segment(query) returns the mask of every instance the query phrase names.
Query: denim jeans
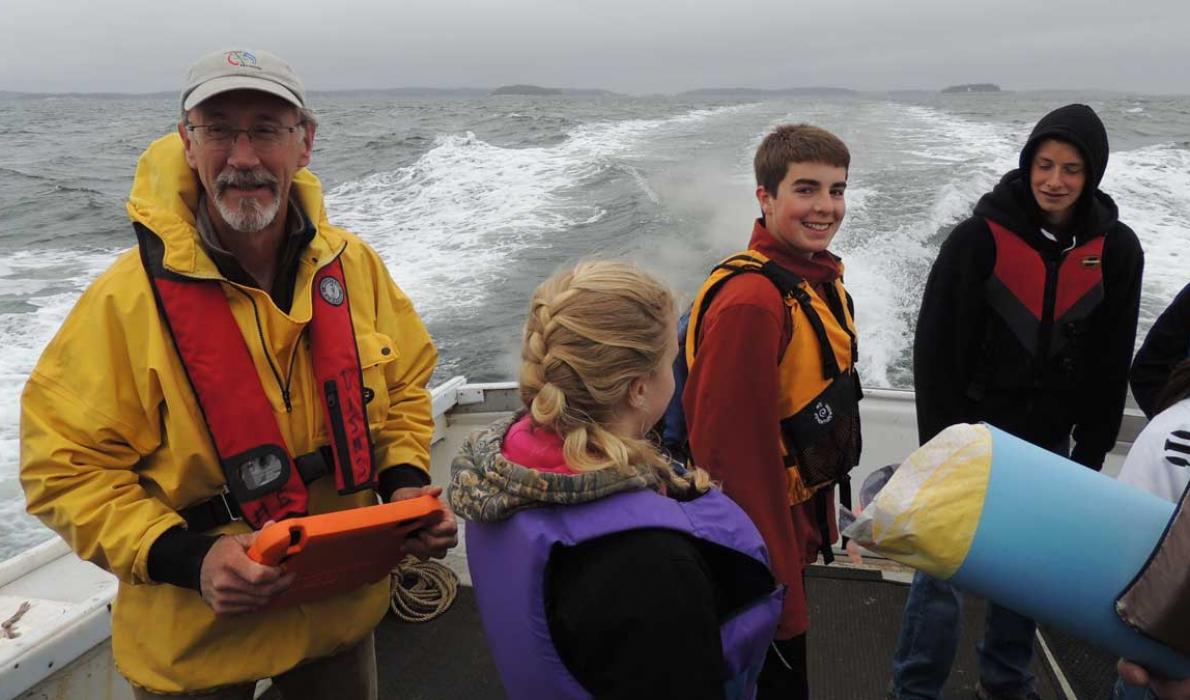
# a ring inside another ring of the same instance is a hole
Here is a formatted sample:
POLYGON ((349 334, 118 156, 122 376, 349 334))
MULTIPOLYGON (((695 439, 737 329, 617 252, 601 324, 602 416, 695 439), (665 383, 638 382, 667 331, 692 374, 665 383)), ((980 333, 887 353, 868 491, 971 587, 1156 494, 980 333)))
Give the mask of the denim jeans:
MULTIPOLYGON (((918 572, 911 585, 893 664, 892 696, 900 700, 936 700, 940 697, 955 657, 959 640, 962 609, 962 592, 953 585, 918 572)), ((1035 622, 1012 611, 988 602, 983 640, 979 645, 980 684, 991 694, 1011 697, 1025 694, 1033 689, 1033 677, 1029 670, 1034 644, 1035 622)))

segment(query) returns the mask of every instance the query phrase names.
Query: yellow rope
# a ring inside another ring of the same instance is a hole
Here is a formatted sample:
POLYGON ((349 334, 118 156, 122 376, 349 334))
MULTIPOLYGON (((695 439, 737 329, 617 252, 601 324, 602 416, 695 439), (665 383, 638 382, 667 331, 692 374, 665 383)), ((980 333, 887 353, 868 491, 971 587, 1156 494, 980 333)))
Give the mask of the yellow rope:
POLYGON ((407 556, 392 572, 393 579, 391 608, 396 616, 403 621, 417 623, 430 621, 448 610, 457 595, 458 577, 450 568, 436 561, 421 561, 412 556, 407 556))

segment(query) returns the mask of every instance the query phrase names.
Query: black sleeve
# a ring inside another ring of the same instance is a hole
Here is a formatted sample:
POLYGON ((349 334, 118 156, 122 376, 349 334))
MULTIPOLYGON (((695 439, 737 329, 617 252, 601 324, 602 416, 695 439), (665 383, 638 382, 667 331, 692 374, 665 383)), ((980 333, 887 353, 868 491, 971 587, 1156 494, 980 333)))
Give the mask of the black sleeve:
POLYGON ((665 530, 635 530, 604 537, 572 547, 555 548, 546 571, 546 607, 551 636, 565 665, 584 688, 598 698, 654 698, 723 699, 725 672, 716 609, 716 597, 711 571, 693 542, 683 534, 665 530))
POLYGON ((1151 328, 1133 362, 1131 370, 1131 385, 1134 398, 1147 417, 1153 417, 1156 399, 1176 364, 1190 357, 1190 284, 1188 284, 1162 313, 1151 328))
POLYGON ((917 320, 913 350, 913 363, 919 442, 924 443, 950 425, 969 420, 971 402, 967 395, 982 355, 986 318, 985 285, 994 261, 994 242, 983 218, 971 218, 958 225, 943 244, 930 271, 917 320))
POLYGON ((1106 453, 1113 448, 1120 427, 1127 390, 1128 372, 1134 347, 1143 269, 1143 253, 1138 239, 1128 226, 1117 224, 1108 235, 1103 255, 1104 295, 1102 313, 1097 322, 1100 331, 1095 334, 1095 346, 1089 355, 1092 359, 1077 407, 1077 420, 1073 431, 1074 445, 1071 456, 1074 461, 1096 470, 1101 469, 1106 453))
POLYGON ((202 560, 219 537, 191 532, 181 526, 171 528, 158 537, 150 547, 147 563, 149 578, 157 583, 165 583, 197 591, 200 591, 200 576, 202 560))
POLYGON ((381 472, 378 478, 377 491, 383 503, 388 503, 392 495, 397 489, 407 487, 422 487, 430 484, 430 478, 425 470, 408 464, 400 464, 381 472))

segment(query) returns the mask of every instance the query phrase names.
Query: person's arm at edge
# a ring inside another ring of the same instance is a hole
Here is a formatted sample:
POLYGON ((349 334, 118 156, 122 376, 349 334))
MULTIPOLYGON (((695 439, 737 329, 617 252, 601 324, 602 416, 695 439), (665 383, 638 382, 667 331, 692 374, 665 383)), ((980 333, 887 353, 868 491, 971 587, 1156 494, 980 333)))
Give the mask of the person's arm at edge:
POLYGON ((1175 365, 1190 356, 1190 284, 1187 284, 1158 318, 1150 329, 1132 364, 1130 380, 1133 395, 1138 405, 1149 419, 1153 417, 1157 397, 1170 375, 1175 365))
POLYGON ((149 571, 149 560, 154 543, 165 533, 182 525, 182 518, 163 502, 149 495, 141 485, 133 467, 151 450, 149 433, 132 427, 128 421, 111 418, 94 403, 85 403, 35 368, 22 395, 20 479, 26 494, 27 510, 66 540, 80 557, 109 571, 122 581, 142 584, 155 582, 149 571), (131 532, 131 523, 137 523, 138 532, 131 532))
POLYGON ((1153 676, 1148 670, 1138 664, 1121 658, 1117 665, 1117 670, 1122 679, 1129 685, 1144 687, 1148 686, 1154 693, 1159 700, 1190 700, 1190 679, 1176 680, 1161 679, 1153 676))
MULTIPOLYGON (((379 470, 377 488, 379 495, 386 502, 428 495, 438 498, 442 492, 442 486, 430 485, 430 444, 434 428, 431 395, 428 384, 437 360, 437 351, 424 325, 407 296, 397 287, 380 258, 369 248, 366 253, 372 261, 376 298, 376 327, 391 338, 397 358, 385 366, 390 403, 384 428, 372 437, 379 470)), ((445 508, 405 541, 404 551, 422 560, 445 557, 447 551, 458 544, 457 520, 449 508, 445 508)))
POLYGON ((1101 323, 1106 332, 1105 342, 1099 347, 1087 348, 1088 356, 1092 358, 1078 409, 1078 419, 1073 431, 1074 444, 1071 459, 1097 471, 1101 469, 1106 455, 1113 447, 1121 425, 1128 384, 1128 376, 1135 339, 1144 261, 1140 244, 1132 230, 1119 223, 1107 238, 1103 257, 1105 297, 1101 323))
POLYGON ((376 298, 376 328, 391 339, 397 359, 385 365, 385 374, 390 399, 387 419, 383 428, 372 436, 378 466, 378 490, 386 502, 400 488, 425 486, 429 484, 430 451, 429 446, 434 427, 430 392, 427 386, 437 361, 437 352, 424 325, 409 299, 397 286, 376 253, 370 249, 366 252, 372 263, 376 298))

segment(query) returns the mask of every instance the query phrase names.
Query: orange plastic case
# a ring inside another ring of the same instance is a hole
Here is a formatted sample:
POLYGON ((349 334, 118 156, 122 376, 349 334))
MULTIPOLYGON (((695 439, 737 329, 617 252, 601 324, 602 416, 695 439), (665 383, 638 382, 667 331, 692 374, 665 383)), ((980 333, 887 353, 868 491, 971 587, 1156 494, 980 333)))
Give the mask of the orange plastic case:
POLYGON ((264 609, 274 609, 322 599, 384 579, 404 556, 403 545, 409 533, 432 522, 435 514, 443 510, 437 498, 428 495, 380 505, 284 520, 265 527, 248 551, 249 558, 266 565, 279 566, 297 575, 290 589, 272 600, 264 609))

